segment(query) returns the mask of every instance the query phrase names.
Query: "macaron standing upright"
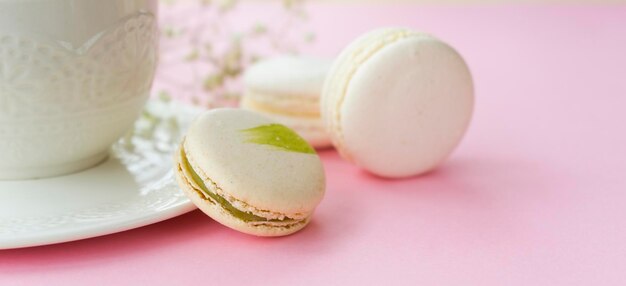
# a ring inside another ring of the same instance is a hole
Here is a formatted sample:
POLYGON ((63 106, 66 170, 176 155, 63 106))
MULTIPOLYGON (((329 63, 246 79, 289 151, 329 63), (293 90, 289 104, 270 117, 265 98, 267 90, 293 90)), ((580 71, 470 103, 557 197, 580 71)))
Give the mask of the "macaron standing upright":
POLYGON ((470 72, 463 58, 449 45, 430 35, 402 28, 386 28, 372 31, 358 38, 342 51, 329 71, 323 90, 321 102, 322 117, 334 145, 344 158, 375 174, 386 177, 405 177, 424 173, 434 168, 447 158, 461 140, 470 122, 474 104, 473 84, 470 72))
POLYGON ((321 121, 319 104, 320 96, 326 75, 332 63, 331 60, 307 57, 282 56, 264 60, 250 67, 244 75, 245 91, 241 103, 242 108, 258 112, 279 122, 293 129, 310 143, 315 148, 330 147, 330 140, 321 121))
POLYGON ((259 236, 279 236, 291 234, 303 228, 308 224, 315 209, 322 199, 325 191, 325 177, 322 164, 314 149, 303 139, 292 130, 261 115, 246 110, 225 108, 211 110, 200 116, 190 127, 175 157, 177 180, 183 191, 202 211, 218 222, 233 229, 246 233, 259 236))

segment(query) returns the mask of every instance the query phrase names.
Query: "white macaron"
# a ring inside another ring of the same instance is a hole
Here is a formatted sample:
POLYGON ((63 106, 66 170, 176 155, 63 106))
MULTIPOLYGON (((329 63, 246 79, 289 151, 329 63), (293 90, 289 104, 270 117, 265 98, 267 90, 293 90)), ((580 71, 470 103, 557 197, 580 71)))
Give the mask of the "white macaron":
POLYGON ((431 170, 444 161, 459 143, 469 125, 474 104, 473 84, 470 72, 463 58, 451 47, 435 37, 403 28, 386 28, 372 31, 355 40, 340 55, 330 69, 323 91, 321 102, 322 117, 335 147, 344 157, 372 173, 386 177, 404 177, 420 174, 431 170))
POLYGON ((329 60, 306 57, 282 56, 261 61, 248 69, 244 75, 245 91, 241 103, 241 107, 267 116, 293 129, 311 144, 314 148, 322 148, 330 146, 330 141, 320 116, 319 100, 324 81, 332 62, 329 60))

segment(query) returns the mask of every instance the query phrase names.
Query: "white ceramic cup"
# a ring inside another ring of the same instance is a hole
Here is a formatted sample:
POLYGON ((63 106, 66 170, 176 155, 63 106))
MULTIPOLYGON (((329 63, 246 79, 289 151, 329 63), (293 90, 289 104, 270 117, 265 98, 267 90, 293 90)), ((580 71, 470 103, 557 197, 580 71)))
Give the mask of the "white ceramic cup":
POLYGON ((106 158, 110 146, 131 128, 149 95, 157 60, 157 0, 0 0, 0 179, 8 180, 40 178, 70 173, 85 169, 96 164, 106 158))

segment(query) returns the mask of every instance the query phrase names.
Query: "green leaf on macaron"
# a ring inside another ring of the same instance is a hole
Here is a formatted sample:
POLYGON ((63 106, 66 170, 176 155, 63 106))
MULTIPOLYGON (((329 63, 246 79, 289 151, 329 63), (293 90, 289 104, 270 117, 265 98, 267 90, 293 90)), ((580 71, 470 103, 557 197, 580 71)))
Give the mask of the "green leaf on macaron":
POLYGON ((248 137, 246 142, 264 145, 269 145, 286 151, 310 154, 316 154, 315 150, 308 144, 308 142, 301 137, 295 132, 286 126, 279 124, 268 124, 242 130, 242 132, 246 133, 248 137))

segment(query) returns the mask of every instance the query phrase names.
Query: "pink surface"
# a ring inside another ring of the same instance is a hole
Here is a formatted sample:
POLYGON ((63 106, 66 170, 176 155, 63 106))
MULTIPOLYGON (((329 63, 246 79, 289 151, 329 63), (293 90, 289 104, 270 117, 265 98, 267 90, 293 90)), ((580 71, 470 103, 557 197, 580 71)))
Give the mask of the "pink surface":
POLYGON ((314 6, 310 25, 318 31, 318 43, 309 52, 330 55, 363 31, 382 25, 405 25, 430 31, 453 44, 466 58, 475 76, 477 104, 473 125, 461 146, 444 167, 427 175, 406 180, 384 180, 366 174, 340 160, 334 151, 322 152, 328 176, 328 192, 309 228, 292 236, 275 239, 256 238, 231 231, 198 212, 139 229, 98 238, 64 244, 0 252, 0 285, 86 285, 94 282, 113 285, 170 285, 174 282, 214 285, 240 284, 309 285, 395 284, 414 285, 626 285, 626 40, 626 7, 464 7, 314 6))

